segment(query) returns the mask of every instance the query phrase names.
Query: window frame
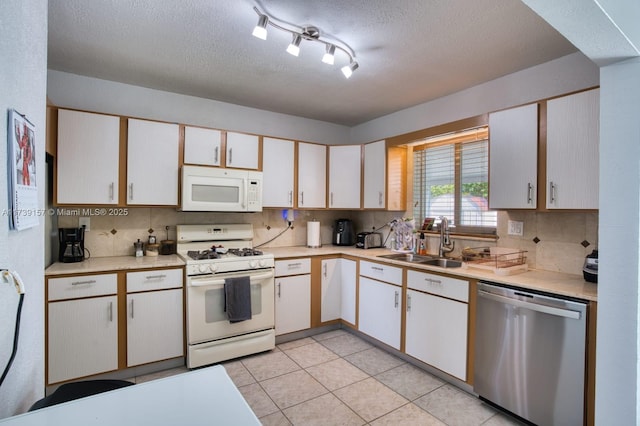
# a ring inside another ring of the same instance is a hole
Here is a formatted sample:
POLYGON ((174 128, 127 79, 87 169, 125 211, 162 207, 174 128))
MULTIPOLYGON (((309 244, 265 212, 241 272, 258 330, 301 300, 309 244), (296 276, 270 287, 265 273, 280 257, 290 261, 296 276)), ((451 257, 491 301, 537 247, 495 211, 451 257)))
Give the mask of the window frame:
MULTIPOLYGON (((430 137, 411 143, 412 149, 412 156, 415 161, 415 152, 439 147, 449 145, 453 145, 454 186, 453 225, 451 225, 451 231, 455 233, 476 236, 493 236, 497 235, 497 211, 496 214, 496 222, 495 226, 484 226, 462 225, 462 153, 464 144, 477 142, 486 141, 487 157, 487 185, 489 185, 489 161, 488 157, 489 141, 488 126, 484 125, 472 129, 440 135, 430 137)), ((416 203, 415 196, 416 190, 415 185, 416 181, 415 172, 416 165, 414 160, 413 169, 413 181, 414 185, 412 193, 412 205, 415 207, 411 214, 415 214, 416 203)), ((436 217, 434 225, 439 225, 440 221, 439 217, 436 217)), ((492 211, 487 204, 487 212, 492 211)))

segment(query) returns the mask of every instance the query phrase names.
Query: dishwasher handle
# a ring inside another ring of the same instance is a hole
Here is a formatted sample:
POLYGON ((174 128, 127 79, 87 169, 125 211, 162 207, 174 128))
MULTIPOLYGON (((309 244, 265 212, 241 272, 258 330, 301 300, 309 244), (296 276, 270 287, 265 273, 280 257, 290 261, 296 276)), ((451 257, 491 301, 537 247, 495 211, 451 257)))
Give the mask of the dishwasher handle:
POLYGON ((565 309, 548 306, 520 300, 498 295, 482 290, 478 290, 478 296, 484 298, 513 306, 525 308, 530 310, 557 316, 559 316, 577 320, 581 318, 581 312, 565 309))

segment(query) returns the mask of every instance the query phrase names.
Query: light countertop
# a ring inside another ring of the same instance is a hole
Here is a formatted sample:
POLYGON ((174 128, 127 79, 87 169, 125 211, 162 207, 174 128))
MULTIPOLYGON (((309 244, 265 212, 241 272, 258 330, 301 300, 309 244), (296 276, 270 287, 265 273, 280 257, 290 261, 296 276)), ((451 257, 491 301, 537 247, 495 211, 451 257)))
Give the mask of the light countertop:
POLYGON ((158 256, 145 256, 141 257, 129 256, 99 257, 86 259, 82 262, 66 263, 57 262, 45 269, 45 276, 51 276, 69 274, 78 274, 122 270, 147 269, 154 268, 181 267, 186 264, 178 255, 160 255, 158 256))
POLYGON ((326 245, 320 248, 294 247, 284 247, 262 248, 266 252, 273 253, 276 259, 298 257, 336 255, 348 255, 372 261, 387 263, 419 270, 438 272, 454 276, 487 281, 515 286, 527 289, 540 291, 597 302, 597 284, 585 281, 582 275, 578 275, 541 270, 529 269, 528 271, 505 276, 495 274, 490 271, 472 268, 444 268, 435 266, 411 264, 402 261, 380 258, 380 255, 393 253, 387 249, 373 249, 365 250, 352 247, 326 245))
MULTIPOLYGON (((402 261, 379 258, 380 255, 393 253, 387 249, 373 249, 365 250, 356 248, 352 246, 339 246, 328 245, 317 248, 308 248, 304 246, 282 247, 266 247, 261 249, 265 252, 275 255, 276 260, 285 258, 335 255, 347 255, 367 260, 381 262, 420 270, 437 272, 460 277, 482 280, 521 287, 527 289, 547 292, 559 295, 593 301, 597 301, 597 284, 586 282, 581 275, 531 269, 525 272, 504 276, 495 274, 489 271, 472 268, 444 268, 435 266, 411 264, 402 261)), ((45 276, 90 273, 121 270, 128 270, 154 268, 181 267, 186 263, 177 255, 164 255, 166 256, 149 257, 145 256, 137 258, 133 256, 104 257, 92 258, 76 263, 54 263, 45 270, 45 276)))

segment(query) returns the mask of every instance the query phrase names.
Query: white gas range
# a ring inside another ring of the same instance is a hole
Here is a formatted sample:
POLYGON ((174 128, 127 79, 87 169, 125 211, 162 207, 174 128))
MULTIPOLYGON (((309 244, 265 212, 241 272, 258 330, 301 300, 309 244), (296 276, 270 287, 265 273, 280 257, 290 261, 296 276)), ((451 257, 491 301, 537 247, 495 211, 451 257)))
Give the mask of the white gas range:
POLYGON ((274 256, 252 248, 253 229, 251 224, 225 224, 221 225, 177 225, 177 251, 186 264, 187 281, 186 288, 187 330, 187 367, 193 368, 275 348, 274 267, 274 256), (250 282, 251 319, 231 323, 225 310, 225 282, 241 277, 248 277, 250 282))

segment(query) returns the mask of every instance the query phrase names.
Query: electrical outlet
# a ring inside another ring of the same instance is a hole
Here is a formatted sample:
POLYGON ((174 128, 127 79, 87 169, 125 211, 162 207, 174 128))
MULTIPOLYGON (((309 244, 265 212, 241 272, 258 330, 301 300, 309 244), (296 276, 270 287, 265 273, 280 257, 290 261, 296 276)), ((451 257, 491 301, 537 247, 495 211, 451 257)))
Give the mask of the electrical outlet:
POLYGON ((79 227, 84 227, 86 232, 90 231, 90 217, 80 217, 79 220, 79 227))
POLYGON ((509 220, 508 223, 508 235, 523 236, 523 222, 521 221, 515 221, 509 220))

